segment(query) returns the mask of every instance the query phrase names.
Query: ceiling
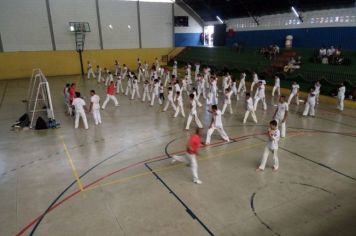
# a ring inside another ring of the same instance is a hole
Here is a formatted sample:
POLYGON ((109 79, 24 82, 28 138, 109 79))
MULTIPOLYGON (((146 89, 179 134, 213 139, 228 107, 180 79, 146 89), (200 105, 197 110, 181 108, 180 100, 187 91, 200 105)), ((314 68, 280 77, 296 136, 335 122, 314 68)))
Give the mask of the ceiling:
POLYGON ((205 21, 216 21, 216 15, 225 20, 232 18, 237 18, 241 17, 266 15, 270 14, 283 13, 291 11, 291 5, 295 6, 299 11, 318 10, 324 9, 348 7, 355 6, 355 0, 183 0, 188 5, 205 21))

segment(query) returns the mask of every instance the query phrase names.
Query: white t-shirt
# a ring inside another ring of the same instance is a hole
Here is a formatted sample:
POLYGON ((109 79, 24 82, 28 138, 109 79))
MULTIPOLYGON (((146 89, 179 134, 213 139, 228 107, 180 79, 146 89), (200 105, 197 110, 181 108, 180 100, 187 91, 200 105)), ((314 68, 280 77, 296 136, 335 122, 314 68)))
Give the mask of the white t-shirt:
POLYGON ((299 89, 300 88, 298 84, 293 84, 292 87, 292 92, 293 94, 297 94, 299 89))
POLYGON ((179 84, 177 84, 179 83, 175 84, 175 92, 179 92, 178 91, 180 92, 181 90, 179 84))
POLYGON ((196 108, 196 102, 193 98, 193 100, 191 100, 190 104, 191 102, 191 114, 193 115, 197 113, 196 108))
POLYGON ((251 97, 247 99, 246 102, 246 110, 251 111, 255 110, 254 109, 253 99, 251 97))
POLYGON ((278 103, 277 111, 276 116, 275 118, 279 120, 283 120, 284 117, 286 112, 287 111, 289 110, 288 103, 286 102, 282 102, 284 103, 278 103))
POLYGON ((168 90, 168 100, 173 100, 173 91, 172 90, 168 90))
POLYGON ((100 109, 100 103, 99 105, 100 99, 100 97, 96 94, 92 96, 91 99, 90 99, 93 104, 92 108, 93 110, 96 109, 100 109))
POLYGON ((177 102, 178 106, 183 106, 183 100, 181 95, 180 94, 178 98, 177 96, 177 102))
POLYGON ((338 97, 345 97, 345 93, 346 89, 345 86, 343 86, 339 88, 338 91, 338 97))
POLYGON ((316 84, 314 85, 315 89, 315 93, 318 94, 320 93, 321 84, 316 84))
POLYGON ((265 98, 265 85, 262 84, 258 89, 257 94, 256 92, 257 97, 262 98, 260 99, 265 98))
POLYGON ((223 127, 222 121, 221 118, 221 112, 220 110, 216 110, 216 114, 214 114, 214 126, 217 127, 223 127))
POLYGON ((224 103, 229 104, 231 104, 231 97, 233 92, 231 91, 230 91, 226 94, 225 95, 224 103))
POLYGON ((315 104, 316 100, 315 92, 310 92, 312 93, 309 93, 307 100, 308 103, 315 104))
POLYGON ((85 101, 81 98, 74 98, 74 99, 72 103, 72 104, 75 108, 76 113, 77 112, 80 112, 84 111, 83 105, 84 106, 86 105, 85 101))
POLYGON ((275 129, 277 130, 272 131, 272 139, 268 141, 267 145, 270 150, 277 150, 278 148, 278 144, 280 137, 280 133, 279 129, 275 129))
POLYGON ((281 78, 277 77, 275 79, 275 85, 276 87, 280 87, 280 79, 281 78))

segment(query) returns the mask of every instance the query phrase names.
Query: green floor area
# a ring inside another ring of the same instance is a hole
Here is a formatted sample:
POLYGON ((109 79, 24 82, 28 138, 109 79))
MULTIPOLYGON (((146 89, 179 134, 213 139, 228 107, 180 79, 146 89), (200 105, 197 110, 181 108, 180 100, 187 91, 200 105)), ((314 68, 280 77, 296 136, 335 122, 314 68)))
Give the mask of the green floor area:
POLYGON ((181 66, 187 63, 193 64, 199 61, 203 66, 208 65, 215 71, 221 73, 226 67, 237 79, 239 73, 244 70, 249 75, 252 71, 256 71, 262 78, 273 84, 273 75, 278 74, 281 79, 281 86, 289 88, 292 80, 297 80, 303 90, 306 90, 314 84, 316 80, 321 80, 322 86, 322 94, 331 95, 335 92, 339 83, 346 80, 347 95, 352 94, 356 89, 356 52, 343 50, 341 55, 351 60, 351 65, 334 65, 314 64, 312 60, 315 49, 300 48, 291 50, 296 52, 298 56, 302 57, 302 64, 300 69, 290 73, 286 73, 274 69, 270 66, 273 62, 260 55, 258 48, 244 48, 239 52, 232 48, 224 47, 216 47, 212 48, 202 47, 189 47, 175 58, 181 66))

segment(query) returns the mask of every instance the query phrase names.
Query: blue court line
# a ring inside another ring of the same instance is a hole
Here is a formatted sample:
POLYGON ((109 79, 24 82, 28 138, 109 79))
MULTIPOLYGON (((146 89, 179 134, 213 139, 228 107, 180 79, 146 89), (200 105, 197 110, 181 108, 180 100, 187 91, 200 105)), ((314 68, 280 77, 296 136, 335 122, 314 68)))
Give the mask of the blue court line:
POLYGON ((168 189, 169 193, 171 193, 183 206, 188 214, 194 219, 192 220, 197 220, 202 227, 207 231, 209 235, 214 236, 213 232, 206 226, 192 210, 186 205, 183 201, 160 177, 149 165, 149 163, 145 163, 145 165, 156 178, 168 189))

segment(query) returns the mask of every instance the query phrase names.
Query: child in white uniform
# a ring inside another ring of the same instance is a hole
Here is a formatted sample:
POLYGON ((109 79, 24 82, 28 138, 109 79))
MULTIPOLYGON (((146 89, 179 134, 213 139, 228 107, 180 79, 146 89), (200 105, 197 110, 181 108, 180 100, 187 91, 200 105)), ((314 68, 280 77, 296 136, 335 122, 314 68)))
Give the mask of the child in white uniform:
POLYGON ((254 87, 259 81, 257 73, 253 72, 252 76, 253 78, 253 80, 251 84, 250 91, 253 92, 253 89, 254 87))
POLYGON ((200 63, 196 63, 195 66, 195 81, 197 81, 198 75, 200 72, 200 63))
POLYGON ((182 85, 180 90, 182 94, 184 91, 185 91, 189 97, 188 85, 188 81, 187 80, 188 76, 186 75, 182 80, 182 85))
POLYGON ((291 92, 291 93, 288 99, 288 100, 287 104, 288 102, 288 106, 293 98, 294 96, 296 100, 296 104, 299 105, 299 98, 298 94, 299 92, 299 88, 300 88, 296 81, 293 81, 291 92))
POLYGON ((132 93, 131 100, 133 100, 135 96, 136 93, 139 100, 141 98, 140 95, 138 81, 138 80, 136 76, 134 76, 132 82, 132 93))
POLYGON ((174 91, 175 93, 174 97, 174 101, 176 101, 177 93, 177 92, 181 92, 181 89, 179 85, 179 81, 177 79, 174 86, 174 91))
POLYGON ((246 75, 245 73, 241 73, 240 80, 237 91, 237 99, 238 101, 241 93, 245 93, 246 91, 246 85, 245 83, 246 75))
POLYGON ((116 59, 115 61, 115 65, 114 63, 115 67, 115 73, 116 75, 121 73, 121 68, 119 63, 116 59))
POLYGON ((197 95, 197 91, 196 88, 193 87, 192 91, 194 95, 194 98, 196 102, 199 107, 202 107, 202 105, 199 100, 197 95))
POLYGON ((305 104, 305 108, 303 112, 303 115, 304 117, 309 115, 313 117, 315 117, 315 113, 316 97, 314 88, 311 88, 306 101, 305 104))
POLYGON ((224 103, 222 111, 222 115, 224 114, 227 107, 228 105, 229 107, 230 114, 233 114, 233 112, 231 104, 231 97, 233 92, 229 89, 231 88, 226 88, 225 90, 224 99, 224 103))
POLYGON ((277 171, 279 167, 278 152, 278 144, 280 137, 280 132, 278 129, 277 121, 273 120, 272 120, 269 127, 268 132, 268 141, 266 146, 265 147, 263 155, 260 166, 255 170, 258 171, 263 171, 265 168, 267 161, 270 151, 273 155, 274 165, 272 170, 277 171))
POLYGON ((189 64, 188 63, 186 71, 187 81, 188 86, 191 86, 192 82, 191 73, 191 65, 189 64))
POLYGON ((288 115, 288 104, 289 103, 285 102, 285 96, 283 95, 281 96, 280 97, 279 102, 277 106, 277 108, 274 114, 273 119, 277 121, 278 125, 281 125, 281 136, 283 139, 286 135, 286 122, 288 115))
POLYGON ((93 71, 92 65, 91 65, 89 61, 86 63, 88 63, 87 68, 88 66, 87 74, 87 78, 90 79, 91 75, 95 80, 96 78, 96 77, 93 71))
POLYGON ((102 79, 101 76, 102 70, 99 65, 97 65, 96 70, 97 82, 100 83, 102 79))
MULTIPOLYGON (((132 96, 133 81, 133 75, 132 77, 130 72, 128 77, 127 84, 127 85, 125 93, 125 96, 128 96, 130 93, 132 96)), ((125 77, 122 77, 122 81, 123 79, 125 77)))
POLYGON ((316 105, 317 104, 319 104, 319 100, 321 85, 319 80, 317 81, 316 82, 314 86, 315 90, 316 105))
POLYGON ((255 113, 253 104, 253 100, 250 95, 250 93, 246 93, 245 97, 246 99, 246 110, 243 121, 243 124, 245 124, 250 113, 252 117, 254 122, 257 123, 257 119, 255 113))
POLYGON ((277 91, 278 96, 280 96, 280 78, 277 76, 275 76, 275 82, 272 92, 272 96, 274 96, 276 89, 277 91))
POLYGON ((217 105, 218 103, 218 92, 217 81, 215 77, 212 77, 210 92, 210 104, 213 105, 217 105))
POLYGON ((201 94, 203 94, 203 97, 206 101, 206 92, 205 81, 203 77, 199 74, 198 75, 198 99, 199 99, 201 94))
POLYGON ((146 96, 148 99, 148 101, 151 101, 149 90, 150 84, 148 80, 145 80, 143 88, 143 95, 142 102, 145 102, 146 96))
POLYGON ((174 61, 172 72, 172 76, 175 75, 173 76, 177 76, 177 61, 174 61))
POLYGON ((121 75, 117 75, 116 78, 117 76, 116 85, 116 93, 119 94, 121 90, 121 93, 125 93, 124 92, 122 84, 122 80, 121 75))
POLYGON ((76 130, 79 126, 79 118, 81 118, 83 122, 85 130, 86 129, 88 129, 88 124, 86 114, 85 114, 87 110, 85 101, 81 98, 81 94, 78 92, 75 93, 75 98, 73 99, 72 106, 74 106, 75 110, 75 128, 76 130))
POLYGON ((177 108, 176 107, 173 100, 173 91, 172 87, 168 87, 168 94, 166 104, 163 110, 163 112, 167 111, 167 110, 169 106, 170 104, 174 110, 175 112, 177 108))
POLYGON ((122 75, 122 79, 125 80, 128 72, 128 68, 125 63, 124 65, 123 63, 123 67, 121 75, 122 75))
POLYGON ((183 101, 182 97, 179 90, 178 92, 177 90, 176 95, 177 104, 176 107, 176 111, 174 117, 174 118, 178 116, 179 112, 181 112, 182 116, 185 117, 184 109, 183 105, 183 101))
POLYGON ((107 75, 105 83, 105 86, 107 86, 114 80, 113 77, 112 73, 108 70, 107 71, 107 75))
POLYGON ((209 145, 211 140, 211 136, 213 133, 215 129, 217 129, 222 139, 226 141, 227 142, 231 141, 230 140, 223 128, 223 126, 221 118, 221 111, 217 109, 217 107, 216 105, 212 105, 212 110, 207 111, 210 112, 213 116, 211 123, 207 132, 207 135, 205 145, 209 145))
POLYGON ((266 110, 267 110, 267 106, 265 98, 265 86, 262 81, 259 81, 257 91, 256 89, 256 93, 254 99, 255 99, 254 104, 254 108, 255 112, 257 110, 257 106, 259 101, 262 101, 263 105, 263 109, 266 110))
POLYGON ((194 117, 195 122, 199 128, 202 128, 203 126, 197 115, 196 105, 197 106, 195 99, 194 94, 191 94, 189 95, 190 99, 190 106, 191 110, 189 114, 185 130, 189 130, 189 127, 192 120, 194 117))
POLYGON ((137 71, 138 75, 137 82, 140 83, 142 78, 143 81, 144 75, 144 69, 142 67, 141 62, 140 64, 139 62, 137 71))
POLYGON ((155 97, 156 98, 158 98, 159 103, 161 106, 162 102, 162 101, 159 96, 159 86, 160 88, 159 80, 157 79, 155 79, 154 82, 152 95, 151 99, 151 103, 150 106, 154 106, 155 97))
POLYGON ((344 109, 344 103, 346 88, 344 85, 344 83, 341 83, 338 89, 337 98, 337 109, 341 111, 345 110, 344 109))
POLYGON ((96 125, 103 123, 101 122, 100 105, 100 97, 96 94, 94 90, 92 90, 90 91, 91 97, 90 101, 91 101, 90 105, 89 112, 92 112, 95 124, 96 125))

